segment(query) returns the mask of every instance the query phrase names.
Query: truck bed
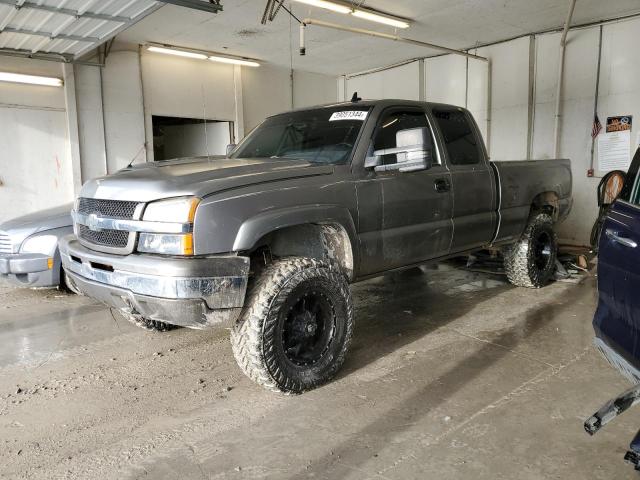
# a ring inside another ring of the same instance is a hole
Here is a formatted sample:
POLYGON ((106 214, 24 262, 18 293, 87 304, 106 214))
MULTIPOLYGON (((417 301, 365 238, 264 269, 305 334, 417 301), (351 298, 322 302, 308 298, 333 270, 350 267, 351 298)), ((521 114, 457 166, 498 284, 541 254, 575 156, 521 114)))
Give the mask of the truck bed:
POLYGON ((558 219, 562 220, 567 216, 571 208, 572 178, 570 159, 549 159, 547 160, 510 161, 495 161, 490 162, 496 174, 498 186, 497 191, 498 200, 499 224, 493 243, 508 242, 518 238, 522 233, 526 225, 532 204, 539 195, 551 195, 556 198, 558 219))

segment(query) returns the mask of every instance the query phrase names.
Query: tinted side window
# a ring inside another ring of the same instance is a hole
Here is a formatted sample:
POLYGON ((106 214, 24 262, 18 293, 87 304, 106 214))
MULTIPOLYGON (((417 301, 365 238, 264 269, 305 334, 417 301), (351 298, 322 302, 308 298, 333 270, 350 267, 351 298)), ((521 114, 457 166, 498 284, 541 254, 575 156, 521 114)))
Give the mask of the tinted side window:
MULTIPOLYGON (((374 150, 378 150, 392 148, 396 148, 396 135, 398 131, 407 129, 429 127, 425 112, 416 111, 396 111, 384 114, 378 125, 375 136, 373 146, 374 150)), ((396 155, 387 155, 384 159, 384 164, 392 164, 397 162, 396 155)))
POLYGON ((442 133, 449 160, 452 165, 470 165, 480 163, 481 157, 481 149, 471 124, 467 116, 464 111, 452 110, 434 109, 433 112, 435 118, 442 133))

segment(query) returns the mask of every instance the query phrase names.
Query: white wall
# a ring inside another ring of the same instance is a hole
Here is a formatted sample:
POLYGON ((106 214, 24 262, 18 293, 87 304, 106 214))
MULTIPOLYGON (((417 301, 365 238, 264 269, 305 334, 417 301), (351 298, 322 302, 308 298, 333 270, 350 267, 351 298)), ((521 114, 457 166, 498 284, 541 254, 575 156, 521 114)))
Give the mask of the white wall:
POLYGON ((138 53, 131 51, 118 51, 110 54, 103 70, 104 107, 106 148, 108 172, 112 173, 124 167, 132 162, 136 163, 145 162, 145 122, 140 67, 138 53))
POLYGON ((243 68, 242 73, 242 87, 245 133, 247 133, 261 122, 268 116, 288 110, 293 107, 293 96, 290 70, 264 65, 258 68, 243 68))
POLYGON ((320 74, 301 71, 294 71, 293 88, 293 104, 294 108, 299 108, 336 102, 338 93, 335 78, 320 74))
POLYGON ((100 67, 76 65, 75 68, 77 109, 78 113, 78 124, 82 178, 83 182, 95 177, 106 175, 107 171, 107 165, 105 135, 100 79, 100 67))
POLYGON ((357 92, 359 97, 366 99, 375 99, 390 98, 414 100, 419 100, 421 87, 420 62, 413 62, 411 63, 386 70, 356 77, 348 78, 346 85, 345 100, 350 99, 353 93, 357 92))
MULTIPOLYGON (((69 151, 64 89, 59 87, 48 87, 7 83, 0 83, 0 183, 0 222, 33 211, 63 204, 73 199, 73 173, 69 151)), ((13 72, 58 77, 63 78, 62 65, 50 62, 32 61, 1 56, 0 63, 1 70, 13 72)))

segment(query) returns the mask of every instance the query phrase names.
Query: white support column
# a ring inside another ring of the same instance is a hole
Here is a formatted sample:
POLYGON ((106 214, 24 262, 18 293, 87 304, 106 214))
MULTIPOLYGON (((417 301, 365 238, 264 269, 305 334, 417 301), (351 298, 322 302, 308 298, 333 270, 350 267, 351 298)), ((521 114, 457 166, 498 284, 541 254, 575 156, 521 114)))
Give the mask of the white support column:
POLYGON ((143 61, 144 50, 142 46, 139 46, 139 53, 140 83, 142 95, 142 100, 144 123, 145 145, 146 161, 151 162, 155 161, 153 143, 153 124, 151 111, 148 96, 145 90, 145 83, 144 60, 143 61))
POLYGON ((234 65, 234 71, 233 69, 234 79, 235 114, 234 129, 234 143, 238 143, 243 139, 245 134, 244 129, 244 117, 242 76, 242 67, 238 65, 234 65))
POLYGON ((78 194, 82 185, 82 177, 79 141, 78 120, 74 66, 71 64, 63 64, 62 68, 63 72, 65 99, 66 116, 67 122, 69 159, 71 159, 72 174, 74 195, 78 194))

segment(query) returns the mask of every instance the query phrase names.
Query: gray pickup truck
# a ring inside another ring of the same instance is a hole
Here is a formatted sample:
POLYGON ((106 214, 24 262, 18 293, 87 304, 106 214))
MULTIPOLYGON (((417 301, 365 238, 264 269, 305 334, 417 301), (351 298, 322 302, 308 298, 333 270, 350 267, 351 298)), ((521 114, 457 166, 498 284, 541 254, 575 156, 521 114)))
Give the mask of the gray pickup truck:
POLYGON ((72 212, 75 234, 60 240, 62 262, 71 282, 80 291, 120 310, 126 317, 145 328, 164 329, 169 325, 197 328, 229 326, 234 354, 242 370, 253 380, 271 390, 299 393, 329 380, 344 362, 355 325, 348 283, 489 247, 502 251, 508 279, 516 285, 538 288, 548 283, 554 271, 557 245, 553 226, 570 211, 572 180, 569 160, 490 162, 473 116, 461 107, 399 100, 351 102, 294 111, 269 117, 224 158, 188 158, 131 167, 85 184, 72 212))

